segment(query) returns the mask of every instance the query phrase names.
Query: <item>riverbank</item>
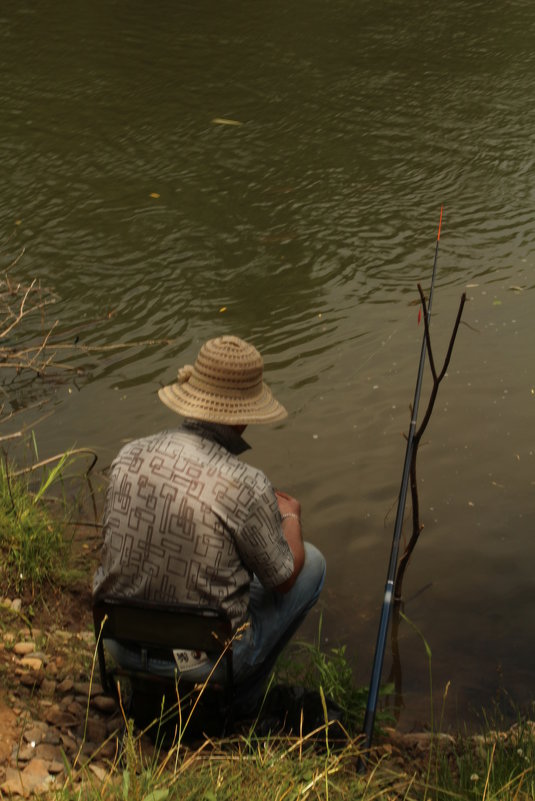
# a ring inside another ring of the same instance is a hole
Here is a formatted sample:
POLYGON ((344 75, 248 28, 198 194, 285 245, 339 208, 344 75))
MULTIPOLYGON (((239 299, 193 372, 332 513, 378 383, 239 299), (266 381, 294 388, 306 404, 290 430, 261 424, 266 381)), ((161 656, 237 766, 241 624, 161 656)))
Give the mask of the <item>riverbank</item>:
POLYGON ((468 738, 435 732, 403 734, 387 728, 370 757, 366 775, 358 774, 359 740, 348 737, 341 741, 325 726, 310 735, 292 737, 278 731, 256 734, 252 722, 223 741, 204 737, 192 743, 180 738, 164 749, 156 749, 151 737, 131 729, 124 739, 124 717, 114 700, 104 695, 96 673, 88 587, 80 586, 43 598, 38 609, 17 598, 3 599, 0 608, 0 797, 31 797, 70 801, 79 798, 98 798, 104 801, 164 801, 168 799, 278 799, 421 799, 533 799, 535 791, 534 761, 535 723, 522 722, 504 732, 488 731, 468 738))

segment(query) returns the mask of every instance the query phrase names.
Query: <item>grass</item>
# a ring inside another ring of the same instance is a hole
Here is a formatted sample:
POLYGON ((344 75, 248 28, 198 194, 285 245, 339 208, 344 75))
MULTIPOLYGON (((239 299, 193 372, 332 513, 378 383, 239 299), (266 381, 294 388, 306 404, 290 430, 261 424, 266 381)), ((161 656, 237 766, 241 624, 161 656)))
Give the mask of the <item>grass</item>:
MULTIPOLYGON (((291 643, 277 663, 275 677, 278 682, 294 685, 300 685, 309 690, 321 690, 341 711, 344 725, 350 734, 359 734, 362 729, 368 694, 368 687, 355 685, 353 669, 346 652, 346 646, 333 647, 327 651, 320 648, 322 622, 321 617, 315 642, 298 641, 291 643)), ((378 721, 383 723, 392 720, 388 714, 379 711, 378 721)), ((393 685, 386 685, 380 690, 383 697, 392 692, 393 685)))
POLYGON ((46 474, 36 492, 32 494, 26 476, 13 476, 6 458, 0 464, 0 585, 5 593, 13 592, 18 594, 30 591, 32 598, 45 584, 57 581, 64 570, 69 548, 64 536, 64 526, 57 513, 51 514, 42 497, 49 487, 59 479, 66 460, 61 461, 46 474))

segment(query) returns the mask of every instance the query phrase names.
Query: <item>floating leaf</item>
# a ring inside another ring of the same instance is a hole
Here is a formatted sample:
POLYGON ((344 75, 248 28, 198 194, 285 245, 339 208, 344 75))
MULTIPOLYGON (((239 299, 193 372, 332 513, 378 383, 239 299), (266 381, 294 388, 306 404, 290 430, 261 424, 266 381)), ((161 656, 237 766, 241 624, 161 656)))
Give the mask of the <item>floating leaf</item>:
POLYGON ((225 306, 221 307, 219 311, 220 313, 224 313, 227 309, 227 308, 228 307, 225 306))
POLYGON ((475 288, 479 286, 479 284, 477 283, 468 283, 470 284, 466 284, 466 288, 475 288))
POLYGON ((239 126, 243 124, 243 123, 237 120, 224 118, 216 118, 212 119, 212 124, 215 124, 233 126, 239 126))
POLYGON ((160 198, 160 194, 155 192, 153 192, 148 195, 152 198, 156 198, 154 199, 160 198))
POLYGON ((498 306, 502 305, 502 301, 497 299, 494 299, 492 305, 494 306, 498 306))
POLYGON ((524 290, 524 288, 520 286, 514 285, 513 285, 508 288, 511 290, 517 292, 523 292, 524 290))

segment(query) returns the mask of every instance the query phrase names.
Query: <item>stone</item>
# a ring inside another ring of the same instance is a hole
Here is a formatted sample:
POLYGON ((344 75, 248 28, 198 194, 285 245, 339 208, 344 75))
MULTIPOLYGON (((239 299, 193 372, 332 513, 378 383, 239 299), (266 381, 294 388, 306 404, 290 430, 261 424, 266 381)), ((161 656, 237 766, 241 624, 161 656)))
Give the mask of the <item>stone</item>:
POLYGON ((32 641, 25 641, 23 642, 19 642, 14 645, 13 650, 14 653, 20 656, 25 656, 34 652, 35 650, 35 643, 32 641))
POLYGON ((44 734, 43 728, 37 725, 32 725, 32 726, 24 730, 23 735, 24 740, 28 743, 32 743, 37 744, 41 742, 43 738, 44 734))
POLYGON ((108 734, 105 721, 100 720, 96 718, 89 717, 87 721, 87 736, 89 740, 97 743, 101 743, 107 739, 108 734))
POLYGON ((29 671, 16 671, 20 684, 24 687, 31 687, 40 686, 43 676, 39 672, 29 671))
POLYGON ((16 612, 20 612, 22 608, 22 601, 20 598, 16 598, 11 601, 11 609, 16 612))
POLYGON ((63 697, 59 703, 59 706, 63 709, 67 709, 68 706, 75 700, 75 696, 72 694, 68 694, 63 697))
POLYGON ((85 710, 85 706, 82 706, 78 701, 73 701, 65 708, 68 712, 80 718, 84 715, 85 710))
POLYGON ((121 731, 124 725, 123 719, 121 715, 116 715, 106 720, 106 726, 108 735, 113 733, 121 731))
POLYGON ((63 733, 60 736, 63 749, 67 755, 71 755, 75 753, 78 749, 77 744, 73 737, 72 737, 63 733))
POLYGON ((65 769, 63 762, 54 760, 49 763, 48 769, 50 774, 57 775, 63 773, 65 769))
POLYGON ((54 745, 47 743, 41 743, 36 747, 35 752, 35 756, 48 761, 61 761, 62 757, 60 748, 58 745, 54 745))
POLYGON ((26 656, 20 660, 20 664, 24 667, 28 668, 35 671, 39 671, 43 666, 43 661, 39 658, 26 656))
POLYGON ((79 722, 76 717, 69 713, 60 709, 57 706, 53 705, 48 711, 46 715, 46 721, 51 724, 61 729, 71 728, 79 722))
POLYGON ((49 773, 47 763, 43 760, 35 758, 21 771, 8 767, 6 770, 6 780, 1 788, 4 792, 26 797, 33 793, 44 793, 54 781, 53 777, 49 773))
POLYGON ((69 678, 65 678, 64 680, 60 682, 57 686, 57 690, 62 694, 71 692, 70 691, 74 688, 74 684, 73 680, 69 678))
POLYGON ((44 678, 41 686, 41 690, 48 695, 53 695, 55 691, 56 687, 56 680, 44 678))
POLYGON ((0 789, 10 798, 12 794, 17 797, 21 796, 25 798, 29 797, 29 790, 24 786, 21 773, 17 769, 10 767, 6 767, 6 778, 2 785, 0 785, 0 789))
POLYGON ((117 704, 114 698, 107 696, 99 695, 91 700, 91 706, 104 713, 109 714, 115 712, 117 708, 117 704))
POLYGON ((48 727, 44 734, 42 742, 47 743, 54 745, 59 745, 61 741, 61 735, 58 729, 52 727, 48 727))
POLYGON ((90 682, 74 682, 74 688, 75 692, 79 695, 88 696, 90 691, 90 682))
POLYGON ((99 781, 103 782, 107 778, 108 774, 106 769, 96 764, 90 763, 89 768, 99 781))
POLYGON ((16 762, 28 762, 36 756, 36 748, 35 744, 29 743, 20 747, 20 749, 16 744, 13 750, 12 759, 16 762))

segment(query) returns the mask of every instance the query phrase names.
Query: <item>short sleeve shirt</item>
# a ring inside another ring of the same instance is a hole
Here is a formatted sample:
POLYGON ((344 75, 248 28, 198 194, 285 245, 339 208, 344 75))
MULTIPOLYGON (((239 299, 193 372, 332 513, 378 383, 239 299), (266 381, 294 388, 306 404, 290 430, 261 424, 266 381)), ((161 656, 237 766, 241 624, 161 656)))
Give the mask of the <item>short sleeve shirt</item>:
POLYGON ((104 514, 104 544, 101 565, 94 576, 93 597, 125 597, 164 602, 189 603, 224 608, 235 627, 247 619, 250 581, 254 573, 266 588, 274 588, 288 579, 293 571, 293 557, 281 530, 281 518, 274 490, 262 471, 243 462, 236 455, 248 446, 230 427, 187 421, 181 429, 164 432, 131 442, 122 449, 112 464, 104 514))

